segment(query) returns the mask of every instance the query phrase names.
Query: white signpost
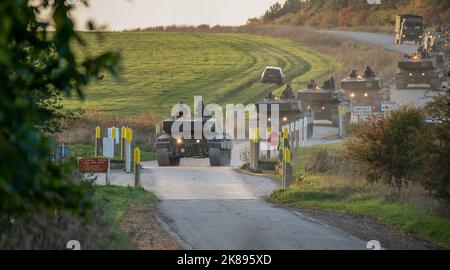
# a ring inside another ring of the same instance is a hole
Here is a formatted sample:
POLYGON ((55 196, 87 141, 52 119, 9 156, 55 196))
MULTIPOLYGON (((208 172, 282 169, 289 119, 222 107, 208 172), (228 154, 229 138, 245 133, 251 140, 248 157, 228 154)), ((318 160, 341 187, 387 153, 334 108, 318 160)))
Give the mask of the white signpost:
POLYGON ((397 105, 395 101, 384 101, 382 102, 381 103, 381 112, 390 112, 396 109, 397 105))
POLYGON ((114 158, 114 139, 112 138, 106 137, 104 138, 103 139, 103 156, 107 158, 114 158))
POLYGON ((353 113, 356 115, 371 115, 373 110, 371 106, 354 106, 353 109, 353 113))
POLYGON ((356 116, 358 124, 360 122, 360 120, 365 119, 371 115, 373 111, 373 110, 371 106, 354 106, 352 112, 352 116, 356 116))

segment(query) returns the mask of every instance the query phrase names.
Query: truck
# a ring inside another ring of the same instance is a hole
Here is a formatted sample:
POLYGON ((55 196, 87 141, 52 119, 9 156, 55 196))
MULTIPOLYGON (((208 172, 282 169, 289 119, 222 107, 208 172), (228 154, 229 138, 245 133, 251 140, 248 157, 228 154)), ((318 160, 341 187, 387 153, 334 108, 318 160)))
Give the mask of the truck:
MULTIPOLYGON (((184 117, 180 115, 171 117, 163 121, 161 130, 162 134, 156 139, 155 146, 156 154, 158 165, 162 167, 171 166, 180 166, 180 158, 209 158, 210 166, 229 166, 231 163, 231 154, 233 146, 233 140, 226 134, 216 134, 213 139, 208 139, 203 130, 204 125, 208 122, 215 121, 211 116, 203 116, 199 119, 182 118, 184 117), (184 122, 183 125, 191 125, 191 136, 187 138, 177 137, 172 134, 172 127, 175 121, 180 121, 184 122), (194 133, 195 121, 202 121, 202 138, 194 138, 194 133)), ((210 129, 214 132, 214 123, 210 129)))
POLYGON ((423 23, 423 17, 418 15, 408 14, 401 14, 396 16, 395 37, 395 44, 403 44, 404 41, 413 41, 416 45, 421 44, 424 32, 425 27, 423 23))

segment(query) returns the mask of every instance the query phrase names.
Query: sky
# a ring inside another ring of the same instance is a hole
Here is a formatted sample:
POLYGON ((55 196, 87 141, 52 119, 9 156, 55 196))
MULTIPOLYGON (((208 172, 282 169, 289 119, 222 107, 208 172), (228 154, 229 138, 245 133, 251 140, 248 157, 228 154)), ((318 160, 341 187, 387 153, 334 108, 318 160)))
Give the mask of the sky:
POLYGON ((76 22, 76 28, 79 30, 85 30, 86 23, 89 19, 93 19, 97 26, 107 26, 107 30, 120 30, 141 27, 178 24, 179 25, 192 25, 207 24, 214 25, 218 24, 223 25, 240 25, 245 24, 248 18, 262 15, 267 8, 278 0, 90 0, 90 5, 88 9, 81 5, 78 5, 73 15, 76 22))

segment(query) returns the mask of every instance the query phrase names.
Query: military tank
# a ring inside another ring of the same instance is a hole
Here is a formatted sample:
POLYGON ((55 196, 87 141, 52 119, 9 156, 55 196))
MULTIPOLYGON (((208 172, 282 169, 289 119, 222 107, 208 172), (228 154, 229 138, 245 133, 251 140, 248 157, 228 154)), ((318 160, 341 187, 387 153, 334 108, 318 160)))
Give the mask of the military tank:
POLYGON ((271 113, 271 105, 277 104, 279 109, 279 120, 280 128, 279 132, 282 132, 281 127, 283 126, 301 119, 307 118, 307 134, 309 139, 313 136, 314 118, 314 114, 310 111, 306 109, 304 105, 300 101, 296 99, 294 95, 290 96, 283 95, 279 98, 275 98, 274 96, 270 96, 266 97, 266 99, 255 104, 259 113, 261 105, 266 105, 269 121, 273 121, 270 119, 271 113))
POLYGON ((397 90, 403 90, 407 89, 410 84, 425 84, 430 85, 431 88, 436 90, 441 88, 442 84, 445 80, 443 66, 439 63, 439 59, 437 57, 433 56, 426 50, 421 48, 412 55, 408 56, 406 60, 399 61, 398 66, 398 70, 395 75, 396 84, 397 90))
POLYGON ((314 120, 326 120, 331 121, 333 126, 339 126, 339 106, 345 106, 350 108, 350 104, 342 90, 337 90, 334 84, 329 82, 332 80, 327 80, 322 87, 314 86, 316 85, 309 84, 307 88, 297 92, 297 100, 301 101, 309 112, 310 110, 314 115, 314 120))
MULTIPOLYGON (((204 116, 200 119, 185 119, 181 116, 177 116, 175 117, 171 117, 163 121, 162 126, 162 133, 156 140, 155 145, 157 161, 159 166, 179 166, 181 158, 209 158, 210 164, 212 166, 229 166, 231 162, 231 153, 233 146, 232 140, 225 134, 217 134, 214 139, 206 139, 203 130, 203 126, 209 121, 215 121, 211 116, 204 116), (172 127, 176 120, 177 121, 183 122, 183 125, 191 125, 191 134, 190 138, 176 138, 172 133, 172 127), (202 121, 202 139, 194 139, 194 133, 195 121, 202 121)), ((214 133, 214 124, 211 129, 214 133)))
POLYGON ((374 112, 378 112, 381 111, 381 101, 389 99, 388 95, 383 86, 382 81, 368 66, 365 71, 363 76, 358 76, 355 69, 350 75, 350 76, 342 80, 341 81, 341 87, 344 91, 346 98, 351 101, 352 106, 371 106, 374 112))

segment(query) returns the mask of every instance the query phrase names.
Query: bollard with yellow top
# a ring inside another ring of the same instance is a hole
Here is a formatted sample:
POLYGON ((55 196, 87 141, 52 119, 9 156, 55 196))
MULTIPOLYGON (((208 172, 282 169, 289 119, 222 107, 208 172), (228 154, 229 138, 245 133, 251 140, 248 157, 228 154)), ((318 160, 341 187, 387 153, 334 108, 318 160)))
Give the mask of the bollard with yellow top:
POLYGON ((125 168, 127 173, 131 173, 133 169, 131 160, 132 158, 131 153, 131 144, 133 140, 133 132, 131 128, 125 128, 125 162, 126 168, 125 168))
MULTIPOLYGON (((282 143, 283 146, 282 151, 282 156, 281 154, 282 160, 283 171, 282 180, 282 188, 284 189, 288 188, 290 182, 292 177, 291 156, 291 151, 289 141, 289 133, 287 128, 283 128, 282 143)), ((281 146, 280 144, 280 148, 281 150, 281 146)))
POLYGON ((100 156, 101 137, 101 130, 99 126, 97 126, 95 130, 95 156, 96 158, 100 156))
POLYGON ((141 185, 140 177, 141 165, 141 152, 139 148, 137 146, 134 150, 134 164, 135 182, 135 187, 140 187, 141 185))

